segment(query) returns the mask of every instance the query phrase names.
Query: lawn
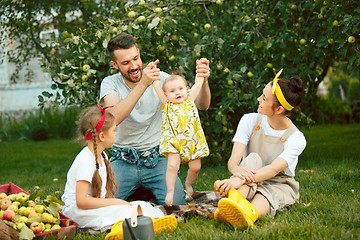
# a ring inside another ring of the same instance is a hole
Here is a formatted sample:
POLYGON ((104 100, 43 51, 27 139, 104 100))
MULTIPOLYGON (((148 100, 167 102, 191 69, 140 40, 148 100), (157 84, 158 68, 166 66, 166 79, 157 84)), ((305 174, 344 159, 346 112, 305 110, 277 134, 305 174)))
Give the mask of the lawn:
MULTIPOLYGON (((300 157, 296 173, 296 178, 300 183, 300 202, 287 211, 278 214, 274 219, 264 218, 257 221, 254 230, 244 231, 226 224, 219 223, 214 220, 201 217, 195 217, 185 222, 181 222, 175 231, 158 234, 158 239, 360 239, 360 168, 358 163, 360 154, 360 125, 323 125, 303 130, 307 140, 307 146, 304 152, 300 157)), ((54 195, 60 198, 66 181, 66 174, 74 158, 82 147, 79 143, 69 140, 52 140, 40 142, 2 142, 0 146, 1 157, 0 164, 0 184, 12 182, 29 192, 33 192, 35 186, 39 186, 45 193, 54 195)), ((213 182, 217 179, 225 178, 229 176, 226 166, 228 156, 224 156, 224 160, 221 166, 211 167, 204 165, 194 187, 198 191, 212 190, 213 182)), ((95 235, 77 234, 75 239, 103 239, 106 233, 95 235)), ((181 177, 184 182, 186 175, 186 166, 182 166, 181 177)))

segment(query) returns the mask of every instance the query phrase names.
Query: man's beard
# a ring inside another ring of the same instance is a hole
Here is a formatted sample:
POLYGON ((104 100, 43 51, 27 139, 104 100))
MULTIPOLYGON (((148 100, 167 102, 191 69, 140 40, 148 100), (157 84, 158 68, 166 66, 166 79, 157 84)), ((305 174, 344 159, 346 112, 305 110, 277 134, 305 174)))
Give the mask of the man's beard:
POLYGON ((123 73, 120 69, 120 72, 123 77, 124 78, 128 81, 132 83, 136 83, 140 81, 142 76, 142 69, 140 68, 138 68, 127 72, 127 74, 123 73), (140 72, 140 76, 138 80, 133 80, 130 76, 130 74, 133 72, 135 72, 138 71, 140 72))

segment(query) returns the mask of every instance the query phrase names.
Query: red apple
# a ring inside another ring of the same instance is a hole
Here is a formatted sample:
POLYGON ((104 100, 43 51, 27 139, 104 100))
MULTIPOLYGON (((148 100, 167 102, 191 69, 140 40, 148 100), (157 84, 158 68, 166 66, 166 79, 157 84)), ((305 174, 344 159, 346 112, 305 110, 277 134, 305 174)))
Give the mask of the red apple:
POLYGON ((11 200, 7 198, 5 198, 1 200, 1 208, 2 210, 6 210, 11 204, 11 200))
POLYGON ((30 229, 36 234, 41 233, 42 231, 42 225, 38 222, 33 222, 32 224, 31 222, 30 229))
POLYGON ((15 216, 15 212, 11 210, 5 210, 3 215, 3 219, 11 221, 13 220, 15 216))

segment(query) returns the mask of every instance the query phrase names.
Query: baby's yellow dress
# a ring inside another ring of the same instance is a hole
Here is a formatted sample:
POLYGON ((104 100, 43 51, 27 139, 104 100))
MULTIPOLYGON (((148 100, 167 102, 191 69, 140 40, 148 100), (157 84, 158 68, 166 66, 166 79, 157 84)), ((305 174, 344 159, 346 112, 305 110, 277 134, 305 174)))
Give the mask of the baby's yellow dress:
POLYGON ((209 150, 201 124, 197 108, 194 103, 190 98, 189 94, 184 102, 178 104, 167 101, 165 105, 162 105, 162 130, 160 146, 160 153, 167 157, 167 153, 179 153, 181 157, 182 162, 186 163, 192 160, 205 157, 209 155, 209 150))

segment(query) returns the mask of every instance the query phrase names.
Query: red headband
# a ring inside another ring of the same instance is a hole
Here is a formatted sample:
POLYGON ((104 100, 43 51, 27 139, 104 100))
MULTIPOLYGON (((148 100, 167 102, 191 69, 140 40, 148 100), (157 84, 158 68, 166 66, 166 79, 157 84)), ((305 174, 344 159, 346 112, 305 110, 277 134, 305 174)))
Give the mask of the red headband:
MULTIPOLYGON (((97 104, 100 109, 102 113, 102 115, 99 121, 96 126, 96 132, 99 132, 101 128, 102 128, 105 121, 105 110, 108 108, 114 107, 112 106, 106 106, 103 108, 98 104, 97 104)), ((92 137, 92 132, 89 132, 85 137, 86 140, 88 140, 92 139, 93 135, 92 137)))

